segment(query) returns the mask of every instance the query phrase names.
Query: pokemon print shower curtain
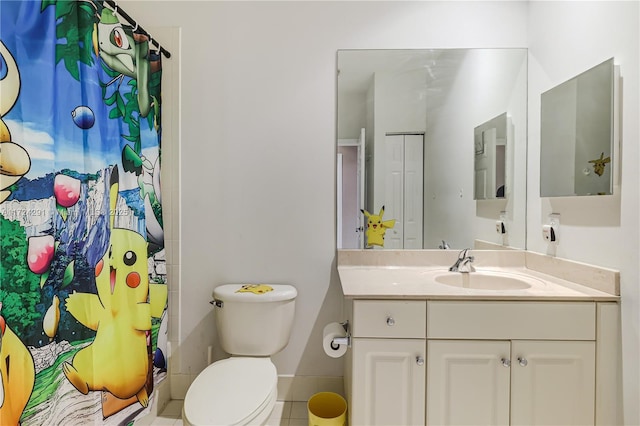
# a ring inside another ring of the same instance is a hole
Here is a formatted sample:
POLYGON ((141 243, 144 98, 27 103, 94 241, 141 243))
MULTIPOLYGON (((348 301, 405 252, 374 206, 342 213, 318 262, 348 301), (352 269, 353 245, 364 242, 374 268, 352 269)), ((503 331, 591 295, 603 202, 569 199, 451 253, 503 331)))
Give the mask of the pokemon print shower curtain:
POLYGON ((167 293, 160 186, 161 92, 161 60, 146 35, 142 35, 101 1, 1 0, 0 11, 0 426, 126 424, 148 413, 155 385, 166 375, 165 354, 167 293))

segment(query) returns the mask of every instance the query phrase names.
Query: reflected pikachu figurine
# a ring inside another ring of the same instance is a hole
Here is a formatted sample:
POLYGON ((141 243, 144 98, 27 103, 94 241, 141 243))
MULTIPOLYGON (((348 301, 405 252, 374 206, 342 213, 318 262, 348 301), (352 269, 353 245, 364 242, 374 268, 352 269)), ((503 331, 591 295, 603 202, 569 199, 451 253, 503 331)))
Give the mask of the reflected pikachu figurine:
POLYGON ((383 221, 382 218, 384 214, 384 207, 383 205, 378 215, 373 215, 365 210, 361 210, 367 219, 367 225, 365 233, 367 241, 367 246, 371 246, 376 245, 384 247, 384 237, 387 229, 393 228, 395 224, 395 219, 383 221))
POLYGON ((151 329, 151 305, 147 302, 149 291, 147 260, 147 243, 143 236, 131 230, 114 227, 115 214, 118 195, 118 169, 114 166, 110 180, 110 238, 107 251, 95 267, 97 294, 73 292, 66 300, 66 308, 80 323, 97 332, 94 341, 76 354, 72 360, 63 364, 64 375, 83 395, 91 391, 108 391, 117 398, 126 399, 135 396, 142 406, 147 407, 149 399, 145 386, 149 369, 146 332, 151 329))

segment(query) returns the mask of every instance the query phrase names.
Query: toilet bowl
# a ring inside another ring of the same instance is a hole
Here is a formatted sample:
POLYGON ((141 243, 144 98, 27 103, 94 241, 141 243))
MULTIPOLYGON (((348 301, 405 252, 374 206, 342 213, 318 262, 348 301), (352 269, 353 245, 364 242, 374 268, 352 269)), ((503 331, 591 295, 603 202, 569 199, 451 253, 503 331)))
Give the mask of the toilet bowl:
POLYGON ((294 286, 286 285, 260 285, 258 291, 250 286, 237 284, 228 284, 217 287, 213 293, 214 316, 221 348, 232 356, 211 364, 198 375, 189 388, 184 400, 182 416, 184 425, 202 426, 262 425, 267 421, 276 403, 278 375, 270 356, 280 351, 287 345, 292 328, 297 292, 294 286))
POLYGON ((200 373, 189 388, 184 401, 183 410, 183 424, 188 425, 205 425, 209 426, 220 425, 262 425, 268 419, 275 404, 277 395, 277 373, 275 367, 269 358, 233 357, 213 363, 200 373))

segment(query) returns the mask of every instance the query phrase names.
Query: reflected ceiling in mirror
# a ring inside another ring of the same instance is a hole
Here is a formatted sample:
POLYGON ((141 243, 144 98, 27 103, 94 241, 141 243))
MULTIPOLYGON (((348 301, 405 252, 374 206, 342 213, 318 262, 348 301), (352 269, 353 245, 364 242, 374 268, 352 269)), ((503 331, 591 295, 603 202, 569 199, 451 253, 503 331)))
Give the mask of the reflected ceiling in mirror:
POLYGON ((383 244, 373 244, 376 249, 422 249, 503 246, 525 248, 526 209, 526 143, 527 49, 411 49, 407 50, 340 50, 337 55, 338 223, 337 248, 363 248, 367 246, 366 223, 362 210, 377 216, 384 209, 382 221, 393 221, 393 227, 385 228, 383 244), (474 128, 504 113, 511 120, 512 146, 506 146, 505 167, 506 192, 503 198, 474 201, 474 128), (507 234, 496 234, 496 222, 499 218, 505 221, 507 234))
POLYGON ((598 195, 609 195, 613 193, 613 158, 614 70, 613 59, 610 59, 541 94, 541 134, 540 185, 542 197, 598 195))

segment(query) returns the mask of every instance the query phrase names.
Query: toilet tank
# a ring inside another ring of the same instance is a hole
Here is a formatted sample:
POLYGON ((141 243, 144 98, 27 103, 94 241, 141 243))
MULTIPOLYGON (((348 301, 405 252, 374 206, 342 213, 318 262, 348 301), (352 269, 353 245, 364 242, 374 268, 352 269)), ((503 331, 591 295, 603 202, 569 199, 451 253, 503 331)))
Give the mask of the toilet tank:
MULTIPOLYGON (((243 289, 244 284, 225 284, 215 288, 213 294, 215 305, 215 320, 220 343, 224 351, 232 355, 253 356, 270 356, 282 350, 288 343, 292 328, 295 309, 296 288, 290 285, 280 284, 270 284, 266 286, 274 290, 256 293, 243 289)), ((266 288, 258 287, 258 291, 266 288)))

